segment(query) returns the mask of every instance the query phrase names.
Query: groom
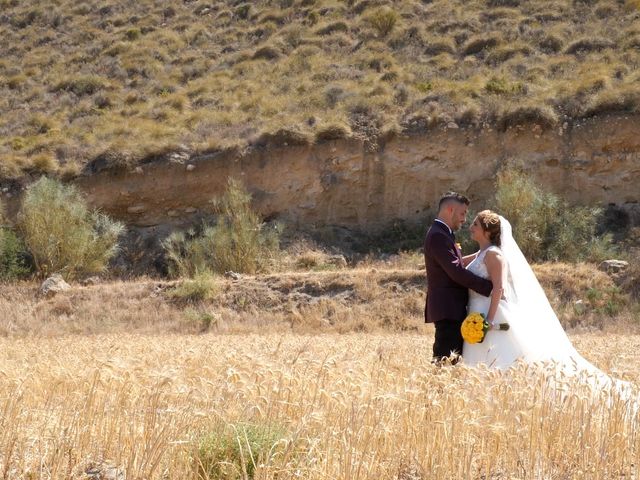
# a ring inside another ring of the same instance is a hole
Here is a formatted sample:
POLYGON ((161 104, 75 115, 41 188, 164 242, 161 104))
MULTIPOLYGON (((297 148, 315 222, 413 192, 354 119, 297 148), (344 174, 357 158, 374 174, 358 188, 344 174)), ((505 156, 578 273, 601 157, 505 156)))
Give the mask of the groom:
POLYGON ((438 363, 452 354, 458 356, 462 354, 463 339, 460 330, 462 322, 467 315, 468 289, 471 289, 485 296, 490 296, 493 283, 476 275, 465 269, 460 249, 456 244, 454 232, 465 222, 469 204, 469 200, 464 196, 454 192, 448 192, 439 201, 438 214, 426 235, 424 243, 424 251, 427 280, 427 294, 425 310, 425 321, 435 325, 435 340, 433 346, 433 360, 438 363))

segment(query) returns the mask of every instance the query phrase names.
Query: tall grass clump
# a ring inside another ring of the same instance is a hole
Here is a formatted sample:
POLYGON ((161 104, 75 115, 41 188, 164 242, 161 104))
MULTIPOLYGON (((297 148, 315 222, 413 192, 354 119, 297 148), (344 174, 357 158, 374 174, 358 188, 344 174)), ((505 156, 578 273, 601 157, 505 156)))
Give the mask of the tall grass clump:
POLYGON ((259 216, 251 207, 251 196, 239 182, 230 178, 225 194, 214 202, 218 215, 217 222, 213 225, 203 227, 201 234, 191 231, 187 233, 177 232, 168 237, 164 244, 165 251, 169 261, 170 275, 193 276, 199 272, 208 271, 223 273, 230 271, 245 273, 253 273, 264 270, 279 249, 280 237, 280 228, 264 224, 259 216))
POLYGON ((196 273, 193 277, 183 280, 175 287, 171 289, 168 293, 169 298, 180 303, 195 303, 205 301, 211 299, 217 291, 217 285, 215 277, 209 271, 205 270, 196 273))
POLYGON ((380 8, 371 13, 366 19, 369 24, 375 29, 379 36, 386 37, 393 29, 397 23, 399 16, 395 11, 388 8, 380 8))
POLYGON ((227 480, 244 479, 254 479, 257 465, 266 466, 282 455, 286 445, 285 433, 281 428, 265 424, 230 424, 227 428, 216 431, 204 436, 199 440, 195 462, 200 478, 227 480))
POLYGON ((586 206, 573 206, 558 196, 539 187, 530 176, 517 169, 506 169, 499 173, 496 181, 495 208, 512 223, 514 237, 526 257, 533 261, 600 261, 615 254, 610 235, 597 235, 597 228, 602 216, 602 209, 586 206))
POLYGON ((35 268, 39 276, 43 277, 60 272, 66 279, 72 279, 82 274, 97 273, 105 270, 109 261, 117 251, 117 241, 124 228, 122 224, 97 211, 90 211, 85 200, 75 187, 62 184, 56 180, 44 177, 29 186, 25 194, 19 220, 25 243, 33 258, 35 268))

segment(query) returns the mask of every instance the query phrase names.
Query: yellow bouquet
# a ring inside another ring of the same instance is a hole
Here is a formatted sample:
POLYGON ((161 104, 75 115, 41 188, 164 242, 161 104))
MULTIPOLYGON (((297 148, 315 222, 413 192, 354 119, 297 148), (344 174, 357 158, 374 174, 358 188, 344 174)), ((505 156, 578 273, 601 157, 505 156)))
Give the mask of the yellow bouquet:
POLYGON ((507 323, 502 323, 496 324, 492 327, 486 320, 484 314, 477 312, 472 312, 466 317, 461 326, 461 333, 463 338, 466 342, 471 344, 483 342, 487 331, 491 329, 502 331, 506 331, 510 329, 510 325, 507 323))
POLYGON ((466 317, 461 326, 461 331, 463 339, 469 344, 481 343, 484 339, 486 333, 489 329, 489 324, 485 319, 485 315, 478 312, 472 312, 466 317))

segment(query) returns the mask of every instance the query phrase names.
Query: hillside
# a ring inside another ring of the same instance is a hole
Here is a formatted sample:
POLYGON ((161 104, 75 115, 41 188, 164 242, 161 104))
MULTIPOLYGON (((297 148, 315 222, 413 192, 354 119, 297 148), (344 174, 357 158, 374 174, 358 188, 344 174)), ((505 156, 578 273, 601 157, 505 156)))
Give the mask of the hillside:
POLYGON ((41 171, 68 177, 89 170, 91 162, 126 167, 175 151, 203 153, 251 145, 297 145, 348 137, 362 140, 373 151, 387 138, 400 132, 422 134, 437 127, 496 126, 502 130, 528 120, 545 128, 608 112, 637 112, 640 108, 640 2, 636 0, 422 0, 385 1, 291 0, 242 2, 237 0, 165 2, 147 0, 106 2, 58 0, 46 7, 36 0, 0 0, 0 173, 4 178, 41 171))

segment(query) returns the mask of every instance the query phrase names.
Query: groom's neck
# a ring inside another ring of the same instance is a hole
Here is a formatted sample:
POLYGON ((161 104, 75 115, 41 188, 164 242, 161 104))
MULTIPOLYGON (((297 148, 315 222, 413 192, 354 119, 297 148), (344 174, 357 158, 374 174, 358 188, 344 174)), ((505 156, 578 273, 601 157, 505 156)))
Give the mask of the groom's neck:
POLYGON ((438 220, 443 223, 453 232, 453 228, 451 226, 451 222, 439 215, 435 218, 438 220))

